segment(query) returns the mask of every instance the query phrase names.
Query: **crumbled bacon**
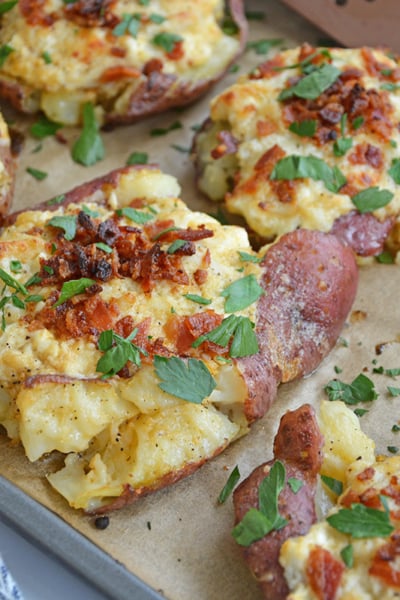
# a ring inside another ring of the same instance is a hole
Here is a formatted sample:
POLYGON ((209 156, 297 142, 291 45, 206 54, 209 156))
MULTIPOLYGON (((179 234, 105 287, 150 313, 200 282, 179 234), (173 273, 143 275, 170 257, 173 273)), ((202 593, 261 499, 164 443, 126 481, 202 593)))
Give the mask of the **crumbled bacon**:
POLYGON ((364 142, 355 146, 353 151, 348 155, 348 160, 353 164, 367 164, 372 167, 376 169, 383 169, 384 159, 382 152, 380 148, 368 143, 364 142))
POLYGON ((338 560, 327 550, 320 546, 314 546, 311 550, 307 561, 306 570, 307 578, 314 593, 318 600, 334 600, 338 589, 340 585, 342 575, 345 569, 344 563, 338 560))
POLYGON ((173 49, 169 52, 167 52, 167 57, 172 60, 180 60, 184 55, 184 44, 183 40, 179 40, 174 43, 173 49))
POLYGON ((391 535, 390 541, 384 544, 379 548, 374 557, 370 568, 369 569, 369 575, 379 578, 384 584, 386 586, 400 589, 400 572, 396 564, 400 555, 400 532, 396 532, 391 535))
POLYGON ((196 354, 200 351, 206 351, 210 354, 223 354, 220 346, 208 341, 203 342, 200 350, 192 349, 192 343, 199 337, 207 333, 221 324, 223 317, 212 310, 205 310, 205 311, 189 316, 182 317, 175 314, 171 316, 166 325, 165 330, 168 338, 175 346, 178 354, 196 354))
POLYGON ((124 79, 134 79, 139 77, 141 73, 139 69, 130 66, 124 65, 117 65, 108 68, 100 74, 99 81, 102 83, 106 83, 118 81, 124 79))
MULTIPOLYGON (((375 134, 385 141, 391 138, 393 127, 391 120, 393 108, 388 99, 386 93, 373 89, 366 89, 362 82, 363 71, 349 67, 343 71, 335 82, 315 99, 304 99, 294 96, 285 100, 283 108, 283 117, 288 125, 294 122, 300 122, 306 120, 313 120, 317 122, 317 130, 313 137, 316 142, 322 145, 336 138, 340 132, 340 122, 343 114, 347 113, 349 126, 353 126, 354 120, 358 117, 363 117, 364 121, 362 125, 364 130, 375 134)), ((294 85, 300 78, 296 77, 289 81, 289 85, 294 85)), ((307 51, 305 57, 315 50, 310 47, 307 51)), ((319 60, 326 60, 320 53, 319 60)), ((316 58, 311 61, 315 62, 316 58)))
POLYGON ((258 79, 264 79, 273 77, 279 74, 280 70, 284 65, 283 57, 277 53, 273 58, 262 63, 255 69, 249 74, 249 79, 253 80, 258 79))
POLYGON ((113 28, 121 21, 112 11, 116 4, 116 0, 78 0, 71 3, 67 3, 64 7, 64 13, 66 18, 76 23, 82 27, 106 27, 113 28))
POLYGON ((45 10, 45 0, 19 0, 19 9, 22 15, 25 19, 28 24, 34 26, 46 26, 51 27, 55 21, 57 17, 54 13, 47 13, 45 10))

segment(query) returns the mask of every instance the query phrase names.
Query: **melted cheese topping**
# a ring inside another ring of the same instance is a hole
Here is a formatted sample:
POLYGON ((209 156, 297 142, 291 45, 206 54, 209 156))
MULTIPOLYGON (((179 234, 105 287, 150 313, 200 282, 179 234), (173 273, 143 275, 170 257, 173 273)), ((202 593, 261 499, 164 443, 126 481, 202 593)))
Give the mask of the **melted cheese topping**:
MULTIPOLYGON (((41 281, 29 286, 28 293, 40 297, 32 302, 10 285, 3 290, 3 329, 0 335, 0 422, 12 439, 21 441, 29 459, 34 461, 55 449, 68 455, 65 468, 49 479, 74 507, 92 508, 121 493, 128 482, 132 487, 153 486, 172 471, 182 471, 190 464, 204 461, 219 452, 238 436, 248 432, 244 411, 247 388, 237 367, 221 347, 221 352, 228 360, 220 361, 219 352, 203 345, 196 349, 191 347, 191 341, 217 324, 225 317, 223 289, 247 275, 259 278, 260 264, 241 261, 239 251, 253 253, 243 228, 222 225, 208 215, 190 211, 177 196, 179 189, 174 179, 154 169, 133 169, 121 176, 117 185, 104 186, 105 203, 96 203, 93 196, 55 210, 25 211, 0 235, 0 267, 22 285, 39 273, 41 281), (161 390, 152 360, 154 354, 193 357, 203 361, 216 381, 216 389, 199 405, 190 403, 161 390), (101 331, 112 329, 125 337, 138 327, 138 347, 144 346, 149 354, 142 356, 142 365, 105 380, 95 368, 103 354, 97 346, 101 331), (54 307, 64 277, 65 281, 81 279, 74 270, 91 268, 97 285, 91 292, 85 291, 54 307), (72 241, 66 241, 62 228, 49 225, 49 221, 56 218, 77 219, 77 230, 72 241), (151 219, 141 226, 115 211, 131 206, 151 219), (184 326, 189 318, 200 319, 200 328, 188 342, 184 326), (180 234, 188 240, 189 251, 167 253, 180 234), (99 249, 93 231, 103 232, 109 252, 99 249), (210 303, 203 305, 188 298, 187 293, 207 299, 210 303), (25 306, 13 301, 12 294, 25 302, 25 306), (158 272, 158 257, 162 259, 163 270, 158 272), (137 265, 142 269, 140 277, 134 272, 137 265), (130 261, 131 253, 137 253, 135 261, 130 261)), ((254 303, 235 314, 255 320, 256 307, 254 303)))
POLYGON ((85 14, 72 4, 66 4, 59 0, 46 0, 42 2, 23 1, 3 15, 0 36, 0 43, 12 49, 0 70, 2 80, 18 83, 24 91, 26 111, 42 109, 53 120, 71 125, 79 123, 81 105, 91 100, 99 109, 99 118, 104 111, 123 115, 127 112, 130 97, 146 78, 142 71, 147 64, 150 70, 162 70, 163 74, 175 76, 188 86, 200 81, 211 79, 223 72, 239 49, 238 36, 225 34, 221 25, 224 17, 224 2, 220 0, 206 0, 188 3, 183 0, 154 0, 146 6, 136 0, 118 0, 101 3, 103 12, 96 8, 85 14), (167 42, 166 47, 154 42, 160 34, 167 42))
POLYGON ((240 77, 237 83, 225 90, 211 102, 210 123, 197 138, 196 159, 201 170, 200 187, 213 200, 225 200, 228 211, 244 216, 251 229, 267 240, 299 227, 329 231, 336 219, 356 209, 350 197, 369 187, 377 187, 393 192, 393 199, 384 207, 372 212, 381 220, 400 213, 400 188, 388 171, 397 157, 400 144, 399 122, 400 118, 400 71, 396 62, 381 51, 366 49, 329 49, 328 57, 313 48, 305 46, 278 54, 248 75, 240 77), (278 160, 294 155, 321 159, 331 168, 338 167, 346 179, 346 184, 336 192, 328 190, 323 181, 305 177, 288 181, 271 180, 270 175, 278 160), (295 97, 280 101, 278 96, 305 76, 298 64, 320 66, 325 62, 338 69, 341 74, 339 79, 313 100, 295 97), (316 130, 312 137, 299 136, 288 127, 306 120, 315 122, 316 130), (334 146, 343 137, 351 140, 351 147, 341 156, 335 155, 334 146))

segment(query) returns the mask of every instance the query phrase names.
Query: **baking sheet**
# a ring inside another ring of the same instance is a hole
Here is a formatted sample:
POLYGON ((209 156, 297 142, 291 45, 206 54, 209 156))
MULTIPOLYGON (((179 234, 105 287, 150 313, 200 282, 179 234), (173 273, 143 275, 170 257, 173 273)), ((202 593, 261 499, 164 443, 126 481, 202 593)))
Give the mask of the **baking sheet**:
MULTIPOLYGON (((361 269, 359 290, 352 315, 338 344, 316 373, 301 381, 281 386, 276 403, 268 414, 253 427, 250 434, 237 442, 222 455, 185 480, 111 515, 109 528, 101 531, 94 528, 93 519, 69 508, 43 478, 49 467, 47 459, 34 466, 28 463, 21 448, 12 446, 5 436, 0 435, 0 474, 5 478, 0 486, 0 511, 50 547, 56 538, 55 552, 99 585, 98 572, 117 598, 142 598, 146 588, 137 587, 137 577, 162 597, 172 600, 256 600, 262 596, 242 561, 239 549, 231 536, 233 514, 231 498, 222 506, 217 505, 217 497, 233 467, 238 464, 242 479, 259 463, 271 457, 272 441, 280 417, 285 411, 308 401, 316 405, 325 396, 323 388, 336 374, 334 366, 344 369, 339 378, 348 383, 362 371, 375 380, 380 396, 362 419, 363 428, 376 439, 378 452, 386 452, 386 447, 400 445, 400 435, 390 429, 400 416, 397 406, 400 400, 389 396, 386 385, 400 385, 384 375, 372 374, 372 369, 378 365, 388 368, 400 367, 400 318, 398 306, 399 272, 397 266, 372 264, 361 269), (36 527, 39 514, 41 525, 36 527)), ((214 213, 218 208, 196 194, 193 182, 193 169, 187 154, 172 147, 190 148, 193 129, 207 115, 210 98, 237 78, 237 73, 229 75, 201 101, 183 111, 172 111, 138 124, 102 134, 106 152, 104 160, 89 169, 72 162, 68 151, 78 132, 64 130, 66 144, 46 138, 39 149, 37 140, 27 139, 20 164, 14 209, 24 208, 63 192, 71 187, 123 165, 132 151, 148 152, 151 161, 159 163, 163 170, 178 177, 182 186, 182 197, 190 207, 214 213), (156 127, 167 127, 175 121, 182 123, 182 127, 161 138, 150 137, 149 132, 156 127), (39 182, 26 173, 27 166, 46 171, 47 178, 39 182)), ((282 47, 290 47, 303 42, 318 43, 321 33, 277 0, 260 1, 255 0, 246 2, 247 10, 265 12, 264 21, 250 20, 250 37, 254 40, 265 38, 283 39, 282 47)), ((266 58, 249 50, 240 61, 240 72, 246 72, 266 58)))

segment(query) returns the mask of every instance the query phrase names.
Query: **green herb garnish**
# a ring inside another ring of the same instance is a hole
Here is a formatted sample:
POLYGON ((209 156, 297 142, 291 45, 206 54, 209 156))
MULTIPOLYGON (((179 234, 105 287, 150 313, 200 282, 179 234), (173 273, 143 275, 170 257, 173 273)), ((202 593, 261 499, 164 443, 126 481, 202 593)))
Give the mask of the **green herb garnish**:
POLYGON ((226 312, 231 313, 242 310, 256 301, 264 294, 263 288, 259 285, 255 276, 251 274, 235 281, 224 289, 220 295, 226 298, 224 307, 226 312))
POLYGON ((328 396, 329 400, 333 401, 340 400, 351 406, 360 402, 370 402, 376 399, 378 396, 374 386, 374 382, 362 373, 360 373, 349 385, 337 379, 332 380, 326 385, 324 389, 328 396))
POLYGON ((306 99, 315 99, 323 92, 327 89, 337 80, 341 73, 341 71, 332 65, 327 63, 324 63, 307 75, 294 85, 282 91, 277 99, 281 100, 285 100, 295 96, 306 99))
POLYGON ((229 497, 240 478, 240 474, 238 466, 236 465, 229 475, 228 479, 220 493, 218 497, 218 503, 223 504, 227 499, 229 497))
POLYGON ((10 263, 10 270, 14 273, 20 273, 22 270, 23 269, 22 264, 19 260, 11 260, 10 263))
POLYGON ((389 174, 392 178, 396 184, 400 184, 400 159, 398 158, 394 158, 391 163, 391 167, 388 171, 389 174))
POLYGON ((114 36, 119 37, 126 34, 130 34, 132 37, 136 38, 140 26, 141 20, 140 15, 134 14, 135 15, 124 14, 120 23, 113 28, 112 32, 114 36))
POLYGON ((153 219, 154 217, 153 215, 146 212, 135 209, 131 207, 124 207, 115 211, 118 216, 122 216, 138 224, 144 224, 153 219))
POLYGON ((353 547, 350 543, 343 548, 340 552, 341 557, 344 563, 348 568, 352 568, 354 563, 353 548, 353 547))
POLYGON ((50 219, 46 224, 47 226, 51 226, 62 229, 64 232, 64 237, 69 241, 73 240, 76 234, 77 222, 77 217, 74 215, 66 216, 56 216, 50 219))
POLYGON ((165 392, 182 399, 197 404, 199 404, 212 393, 216 386, 216 382, 205 364, 200 360, 190 358, 186 361, 178 357, 167 358, 162 356, 154 355, 154 362, 155 372, 162 382, 157 385, 165 392))
POLYGON ((290 488, 294 494, 297 494, 299 490, 303 487, 304 483, 304 482, 294 477, 290 477, 292 478, 288 478, 287 482, 290 488))
POLYGON ((316 133, 317 127, 317 120, 304 120, 299 122, 294 122, 289 125, 289 130, 299 136, 304 137, 312 137, 316 133))
POLYGON ((270 49, 278 45, 282 44, 283 40, 280 38, 276 38, 272 39, 262 39, 255 41, 251 41, 247 43, 246 48, 248 50, 252 50, 258 55, 264 55, 268 53, 270 49))
POLYGON ((394 264, 394 258, 390 251, 384 251, 378 255, 377 254, 374 258, 378 263, 387 264, 394 264))
POLYGON ((261 263, 263 259, 264 258, 242 251, 238 251, 239 256, 241 261, 244 262, 257 263, 261 263))
POLYGON ((0 3, 0 15, 2 15, 7 12, 11 10, 18 2, 18 0, 8 0, 10 1, 5 1, 0 3))
POLYGON ((392 397, 395 397, 400 396, 400 389, 399 387, 387 386, 387 389, 389 393, 392 397))
POLYGON ((52 121, 48 119, 45 115, 41 115, 38 120, 38 121, 33 124, 32 125, 29 130, 32 136, 38 139, 42 139, 46 137, 54 135, 62 126, 61 124, 52 121))
POLYGON ((196 348, 206 341, 214 343, 223 348, 227 346, 232 338, 230 350, 230 356, 234 358, 248 356, 258 352, 258 345, 257 338, 253 330, 254 324, 247 317, 239 316, 231 314, 223 320, 221 324, 207 333, 202 335, 193 342, 192 346, 196 348))
POLYGON ((365 120, 364 117, 360 116, 358 116, 352 121, 352 125, 353 129, 357 130, 358 129, 363 125, 365 120))
POLYGON ((184 294, 184 297, 196 303, 203 305, 207 305, 211 304, 212 300, 195 294, 193 294, 187 293, 189 294, 184 294))
POLYGON ((137 151, 130 154, 126 162, 126 165, 148 164, 148 154, 144 152, 137 152, 137 151))
POLYGON ((172 124, 165 128, 155 128, 150 131, 150 135, 153 137, 156 137, 165 135, 174 130, 181 129, 183 126, 181 122, 180 121, 176 121, 172 123, 172 124))
POLYGON ((306 178, 310 178, 314 180, 321 180, 329 191, 337 193, 346 182, 346 178, 336 166, 332 168, 324 161, 314 156, 307 156, 291 155, 279 160, 275 165, 270 177, 271 180, 289 180, 306 178))
POLYGON ((83 109, 83 128, 79 137, 75 142, 72 148, 71 154, 74 161, 85 166, 90 166, 103 159, 104 157, 104 146, 99 131, 99 127, 96 118, 93 104, 89 102, 84 104, 83 109))
POLYGON ((325 475, 321 475, 321 479, 326 486, 336 495, 339 496, 342 494, 343 490, 343 484, 341 481, 331 477, 325 475))
POLYGON ((103 378, 111 377, 116 374, 130 361, 139 368, 141 364, 140 354, 148 355, 145 351, 132 343, 139 329, 135 328, 127 338, 123 338, 111 330, 107 330, 102 332, 99 338, 98 347, 104 354, 99 360, 96 366, 96 371, 103 373, 103 378))
POLYGON ((64 282, 62 286, 60 295, 57 301, 54 303, 53 308, 57 307, 65 302, 69 299, 77 295, 81 294, 85 292, 87 288, 96 283, 94 280, 87 278, 81 278, 77 280, 72 280, 64 282))
POLYGON ((48 175, 48 173, 34 168, 32 167, 28 167, 27 166, 26 171, 36 179, 40 181, 40 180, 44 180, 48 175))
POLYGON ((357 539, 379 537, 385 537, 390 535, 395 527, 391 524, 388 512, 367 507, 359 503, 353 503, 350 508, 342 508, 336 513, 327 517, 327 522, 334 528, 343 533, 348 534, 357 539))
POLYGON ((173 33, 169 32, 163 32, 156 34, 153 38, 153 44, 160 47, 168 53, 173 51, 176 43, 183 41, 183 37, 178 34, 173 33))
POLYGON ((394 195, 391 191, 385 189, 381 189, 376 186, 373 186, 358 193, 350 198, 360 213, 368 213, 387 205, 392 199, 394 195))
POLYGON ((182 247, 186 244, 186 241, 178 238, 173 241, 168 248, 167 251, 168 254, 173 254, 182 247))
POLYGON ((96 243, 96 247, 101 250, 108 254, 112 253, 113 249, 107 244, 101 242, 97 242, 99 243, 96 243))
POLYGON ((276 461, 271 468, 269 473, 260 484, 258 493, 259 509, 252 508, 245 514, 243 518, 233 529, 232 534, 238 544, 243 546, 247 546, 260 539, 273 530, 279 530, 289 522, 280 515, 278 503, 279 496, 285 484, 286 473, 284 465, 280 461, 276 461))
POLYGON ((14 51, 14 48, 13 48, 7 44, 0 47, 0 67, 2 67, 3 66, 5 61, 10 54, 14 51))

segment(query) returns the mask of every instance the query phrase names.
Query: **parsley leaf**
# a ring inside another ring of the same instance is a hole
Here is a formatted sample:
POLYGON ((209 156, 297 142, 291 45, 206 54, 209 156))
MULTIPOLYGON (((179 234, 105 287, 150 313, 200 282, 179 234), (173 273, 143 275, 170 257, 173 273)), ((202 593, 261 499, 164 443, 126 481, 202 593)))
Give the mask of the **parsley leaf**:
POLYGON ((389 393, 392 397, 395 397, 400 396, 400 389, 399 387, 387 386, 387 389, 389 393))
POLYGON ((176 43, 183 41, 183 37, 178 34, 173 33, 169 32, 163 32, 156 34, 153 38, 153 44, 162 48, 168 53, 173 51, 176 43))
POLYGON ((155 217, 151 214, 147 213, 143 211, 140 211, 131 207, 124 207, 115 211, 118 216, 122 216, 138 224, 143 224, 149 221, 155 217))
POLYGON ((73 145, 71 154, 74 161, 85 166, 90 166, 103 159, 104 157, 104 146, 99 131, 99 127, 95 116, 94 105, 90 102, 86 102, 83 107, 83 128, 79 137, 73 145))
POLYGON ((310 156, 290 155, 278 161, 275 165, 270 177, 271 180, 289 180, 305 178, 310 178, 314 180, 319 180, 323 181, 327 189, 335 193, 339 191, 342 186, 346 183, 346 178, 336 166, 332 168, 321 159, 314 156, 310 156))
POLYGON ((148 154, 144 152, 140 152, 134 151, 136 152, 131 153, 128 158, 126 162, 126 165, 148 164, 148 154))
POLYGON ((317 120, 304 120, 299 122, 294 122, 289 125, 289 130, 299 136, 304 137, 312 137, 315 133, 317 129, 317 120))
POLYGON ((47 177, 48 173, 34 168, 32 167, 28 167, 27 166, 26 171, 36 179, 40 181, 40 180, 44 180, 47 177))
POLYGON ((370 402, 376 399, 378 396, 374 386, 374 382, 362 373, 360 373, 349 385, 339 380, 335 379, 328 382, 324 389, 328 396, 329 400, 333 401, 337 400, 341 400, 350 405, 358 404, 360 402, 370 402))
POLYGON ((258 55, 263 55, 268 53, 270 49, 278 45, 282 44, 283 40, 280 38, 275 38, 271 39, 262 39, 255 41, 251 41, 247 43, 246 48, 248 50, 252 50, 258 55))
POLYGON ((241 261, 244 262, 257 263, 261 263, 264 257, 260 257, 243 251, 238 251, 239 256, 241 261))
POLYGON ((48 119, 45 115, 41 115, 38 120, 38 121, 31 125, 30 130, 29 130, 32 136, 38 139, 42 139, 48 136, 54 135, 62 126, 61 124, 52 121, 48 119))
POLYGON ((165 128, 155 128, 150 131, 150 135, 153 137, 157 137, 160 136, 165 135, 171 131, 178 129, 180 129, 183 127, 181 122, 180 121, 176 121, 172 123, 172 124, 165 128))
POLYGON ((394 158, 391 163, 391 167, 388 171, 389 174, 392 178, 396 184, 400 184, 400 159, 398 158, 394 158))
POLYGON ((224 307, 226 312, 231 313, 241 310, 252 304, 253 302, 257 301, 264 292, 263 288, 258 283, 255 276, 252 274, 235 281, 224 289, 220 295, 226 298, 224 307))
POLYGON ((323 64, 304 77, 294 85, 282 91, 277 99, 281 100, 285 100, 295 96, 306 99, 315 99, 335 82, 341 73, 339 69, 328 63, 323 63, 323 64))
POLYGON ((112 34, 117 37, 119 37, 128 33, 133 37, 136 38, 140 26, 141 20, 140 15, 134 14, 135 15, 124 14, 121 21, 116 25, 112 31, 112 34))
POLYGON ((341 481, 326 475, 321 475, 321 479, 323 482, 332 492, 338 496, 342 495, 343 489, 343 484, 341 481))
POLYGON ((229 496, 232 492, 235 486, 240 478, 240 474, 238 466, 236 465, 230 474, 226 483, 220 493, 218 497, 218 503, 220 504, 224 503, 229 496))
POLYGON ((184 297, 192 301, 202 305, 207 305, 211 304, 212 300, 195 294, 193 294, 187 293, 189 294, 184 294, 184 297))
POLYGON ((378 263, 385 264, 394 264, 394 257, 391 253, 390 251, 384 251, 379 254, 380 255, 375 255, 375 259, 378 263))
POLYGON ((87 288, 96 283, 94 280, 84 277, 77 280, 71 280, 64 282, 62 286, 60 295, 57 301, 53 304, 53 308, 57 307, 66 301, 70 298, 83 293, 87 288))
POLYGON ((363 538, 390 536, 395 527, 391 524, 388 512, 367 507, 359 503, 353 503, 350 508, 342 508, 336 513, 327 517, 327 522, 334 528, 343 533, 349 534, 354 538, 360 539, 363 538))
POLYGON ((7 12, 11 10, 18 2, 18 0, 8 0, 10 1, 5 1, 0 3, 0 15, 2 15, 7 12))
POLYGON ((287 482, 290 488, 294 494, 298 494, 296 493, 302 488, 304 484, 301 480, 294 477, 290 477, 292 478, 288 478, 287 482))
POLYGON ((358 193, 350 198, 360 213, 368 213, 387 205, 392 199, 394 195, 391 191, 385 189, 381 189, 376 186, 373 186, 358 193))
POLYGON ((162 382, 157 385, 165 392, 182 399, 197 404, 199 404, 212 393, 216 386, 216 382, 205 364, 200 360, 190 358, 186 361, 178 357, 168 358, 156 355, 154 357, 154 365, 156 373, 162 382))
POLYGON ((192 346, 196 348, 201 345, 204 341, 209 341, 214 343, 223 348, 227 346, 233 335, 233 337, 230 349, 230 356, 234 358, 248 356, 257 353, 259 349, 256 335, 253 330, 254 324, 247 317, 239 316, 231 314, 223 320, 221 324, 209 332, 202 335, 193 342, 192 346))
POLYGON ((65 230, 64 231, 64 237, 69 241, 73 240, 76 234, 77 222, 77 217, 72 215, 67 215, 65 216, 56 216, 50 219, 46 224, 47 226, 51 226, 65 230))
POLYGON ((353 142, 352 138, 338 138, 334 143, 333 149, 334 153, 335 156, 340 157, 345 155, 348 150, 352 147, 353 143, 353 142))
POLYGON ((105 352, 96 365, 96 371, 103 373, 103 377, 110 377, 116 374, 130 361, 138 367, 141 365, 140 353, 147 355, 145 351, 132 343, 138 331, 136 327, 126 339, 122 337, 110 330, 103 331, 100 336, 98 344, 99 350, 105 352))
POLYGON ((0 67, 2 67, 3 66, 5 61, 10 54, 14 51, 14 48, 13 48, 7 44, 0 47, 0 67))
POLYGON ((354 561, 353 552, 353 547, 350 543, 343 548, 340 552, 341 557, 344 563, 348 568, 352 568, 353 566, 354 561))
POLYGON ((232 534, 238 544, 244 546, 248 546, 255 541, 259 540, 271 531, 280 529, 287 524, 287 520, 280 516, 278 502, 279 496, 285 484, 286 471, 284 465, 280 461, 276 461, 271 468, 269 474, 264 478, 260 484, 258 493, 259 509, 254 508, 250 508, 241 521, 232 529, 232 534))

